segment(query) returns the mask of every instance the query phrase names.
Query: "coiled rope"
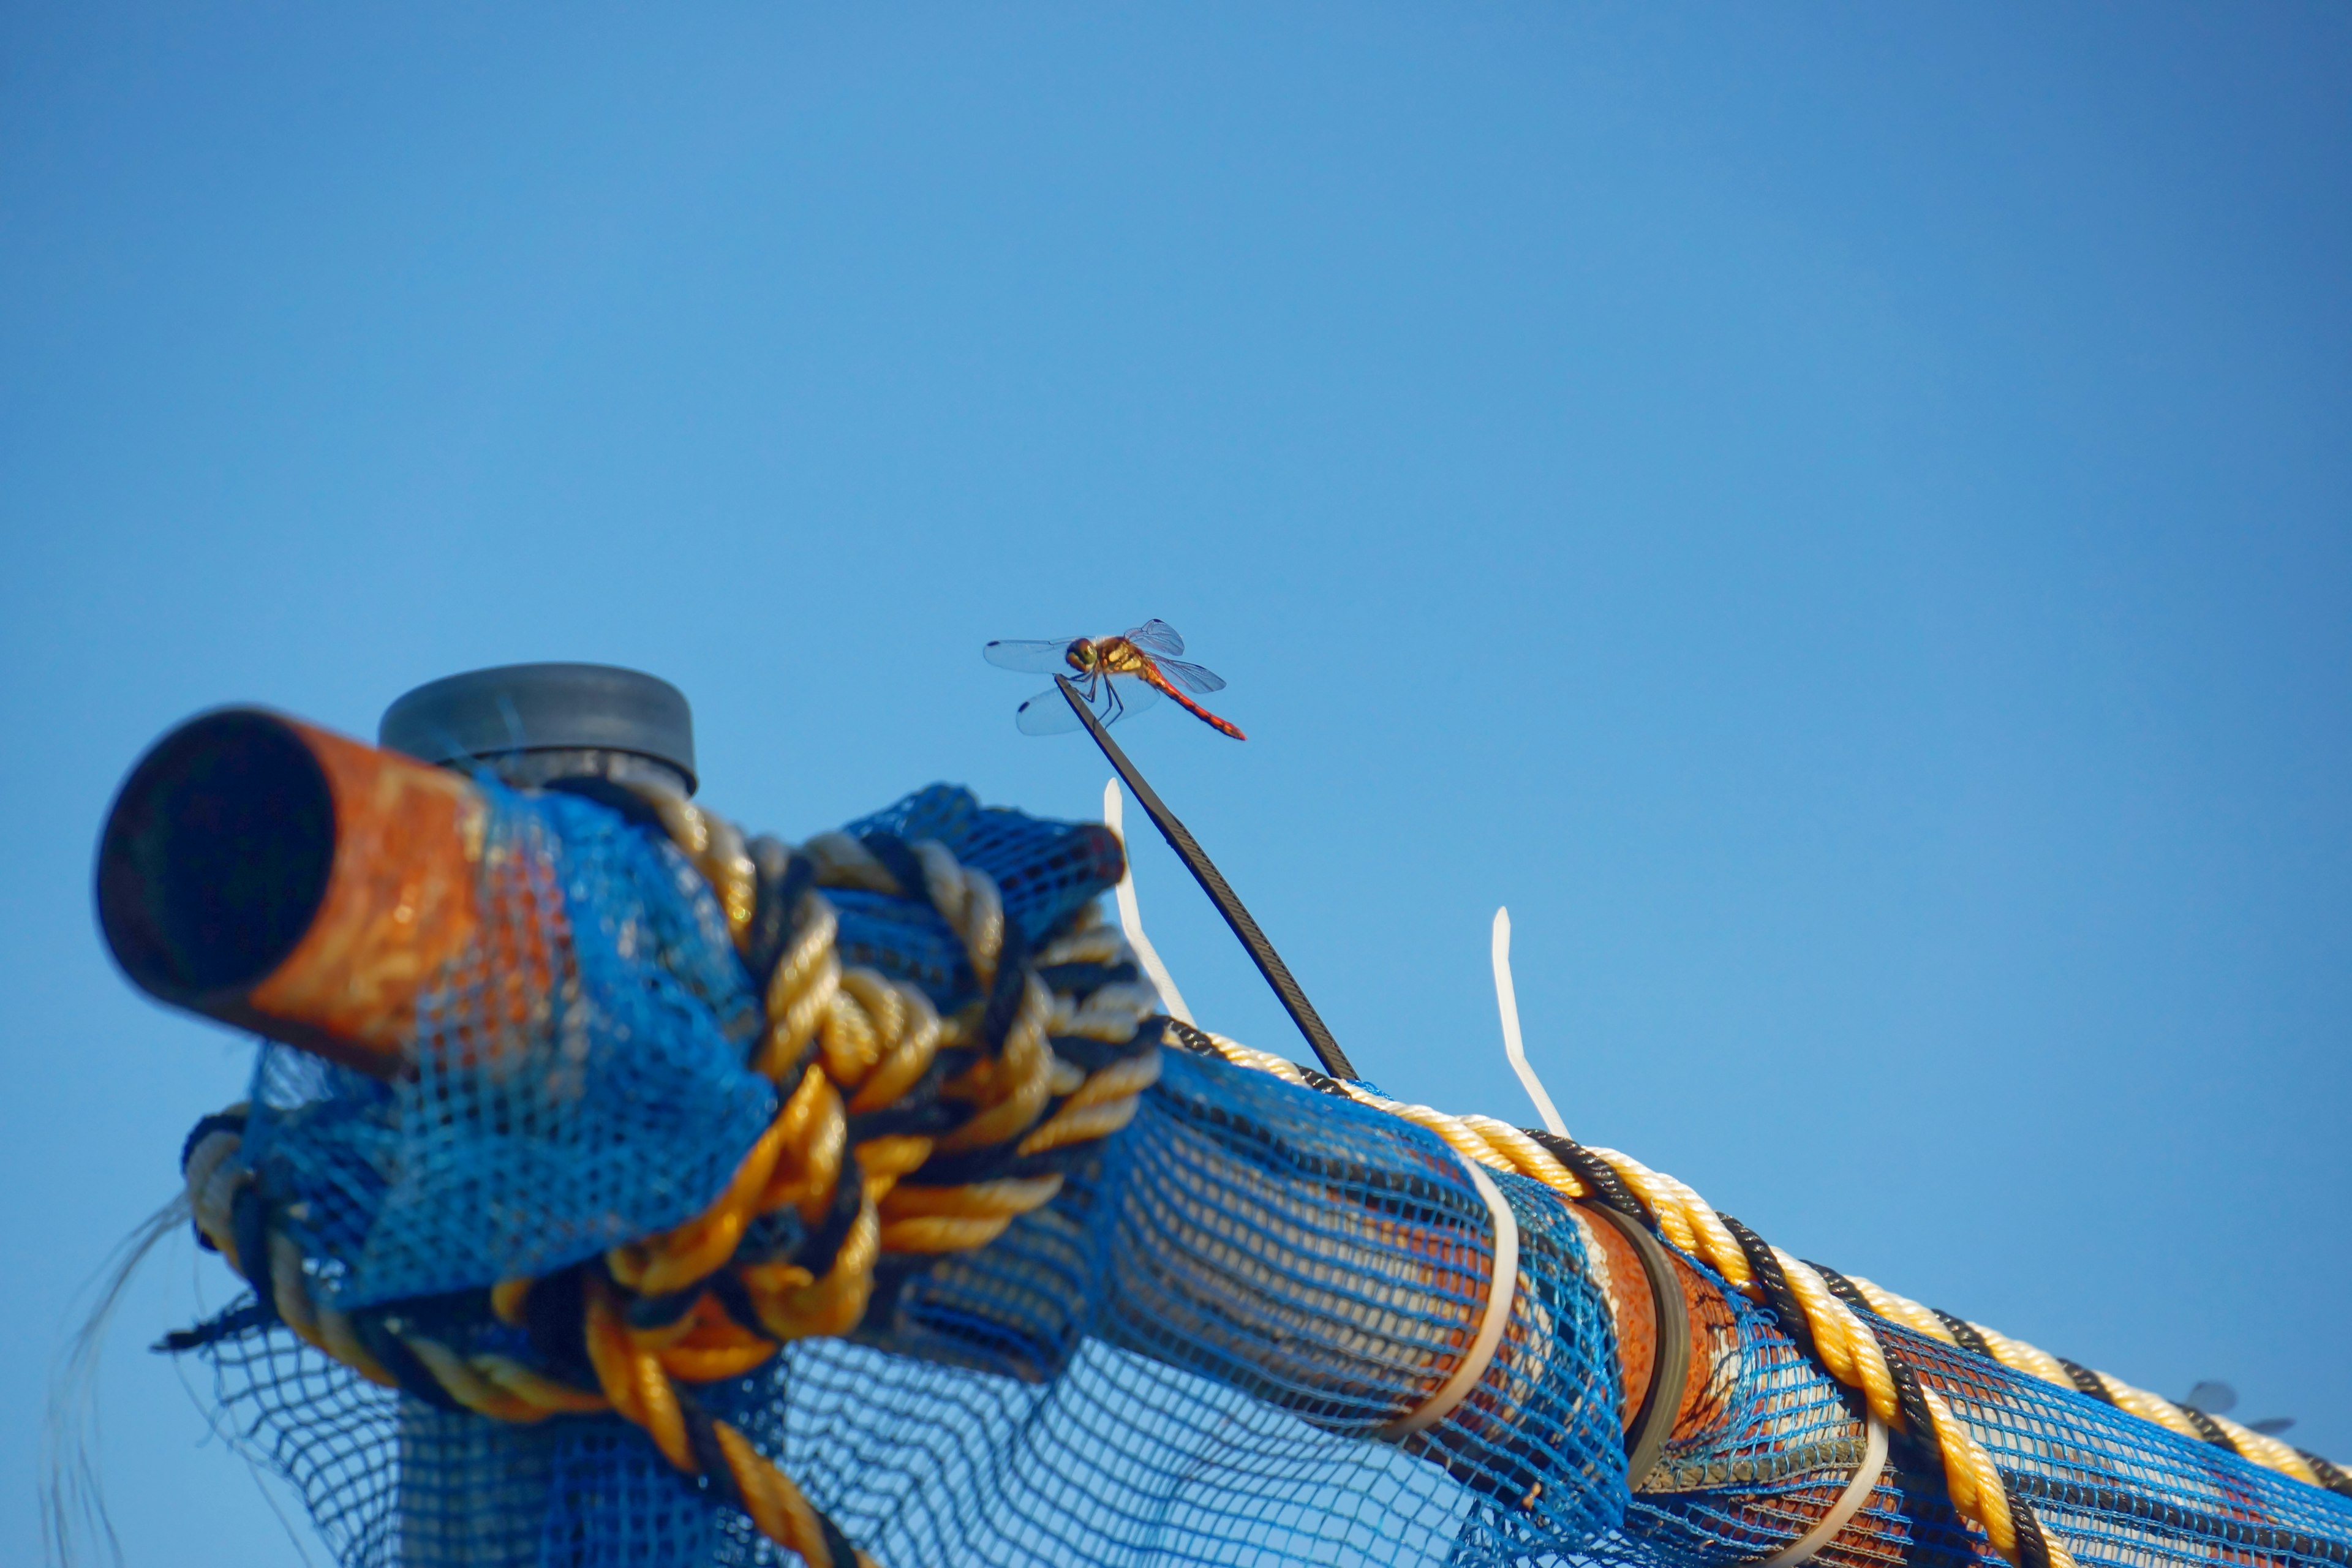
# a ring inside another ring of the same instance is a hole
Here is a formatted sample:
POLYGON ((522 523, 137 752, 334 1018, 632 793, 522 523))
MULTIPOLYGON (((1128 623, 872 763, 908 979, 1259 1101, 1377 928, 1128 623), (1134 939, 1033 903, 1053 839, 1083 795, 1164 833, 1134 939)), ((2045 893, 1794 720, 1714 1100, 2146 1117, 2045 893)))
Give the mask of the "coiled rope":
MULTIPOLYGON (((1870 1318, 1891 1321, 2061 1387, 2084 1393, 2190 1438, 2209 1442, 2279 1473, 2352 1498, 2352 1478, 2328 1461, 2221 1416, 2192 1409, 1990 1330, 1909 1300, 1866 1280, 1798 1259, 1715 1209, 1688 1186, 1623 1154, 1475 1114, 1459 1117, 1422 1105, 1396 1101, 1206 1031, 1179 1026, 1172 1031, 1193 1047, 1298 1085, 1343 1097, 1422 1126, 1469 1161, 1532 1178, 1568 1198, 1591 1201, 1645 1221, 1674 1247, 1706 1263, 1736 1290, 1769 1307, 1801 1348, 1834 1381, 1861 1394, 1871 1415, 1935 1457, 1955 1510, 1981 1529, 1997 1552, 2019 1568, 2074 1568, 2065 1543, 2045 1531, 2014 1479, 2005 1476, 1960 1416, 1871 1325, 1870 1318)), ((1649 1478, 1631 1477, 1636 1489, 1649 1478)))
POLYGON ((1123 1128, 1160 1071, 1157 1036, 1140 1029, 1158 999, 1134 982, 1124 940, 1088 907, 1067 933, 1033 954, 990 879, 936 843, 827 833, 799 847, 756 838, 676 795, 646 795, 645 807, 713 888, 740 955, 762 986, 766 1026, 751 1064, 776 1085, 778 1110, 717 1199, 691 1221, 547 1278, 502 1280, 489 1293, 489 1309, 501 1322, 529 1329, 548 1366, 457 1349, 388 1309, 349 1315, 314 1299, 300 1247, 280 1229, 239 1158, 247 1109, 241 1105, 199 1122, 184 1151, 183 1170, 199 1234, 255 1287, 256 1302, 165 1344, 183 1349, 277 1318, 310 1343, 369 1380, 510 1423, 610 1411, 644 1428, 664 1458, 814 1568, 874 1568, 836 1524, 735 1427, 709 1415, 686 1385, 742 1376, 793 1340, 846 1333, 864 1318, 881 1257, 980 1247, 1060 1192, 1064 1178, 1040 1157, 1123 1128), (856 889, 927 900, 955 932, 979 981, 982 1000, 944 1019, 921 990, 839 961, 838 920, 822 888, 856 889), (799 1242, 780 1255, 747 1243, 765 1216, 795 1216, 799 1242), (1039 971, 1101 979, 1081 996, 1054 990, 1039 971))

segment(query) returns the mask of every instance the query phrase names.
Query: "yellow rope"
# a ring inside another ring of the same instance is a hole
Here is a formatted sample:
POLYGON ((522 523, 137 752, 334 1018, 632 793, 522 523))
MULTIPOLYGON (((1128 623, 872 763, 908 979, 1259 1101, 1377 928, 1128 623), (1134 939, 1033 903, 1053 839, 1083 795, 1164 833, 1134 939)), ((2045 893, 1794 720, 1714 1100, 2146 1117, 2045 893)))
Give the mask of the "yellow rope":
MULTIPOLYGON (((778 1086, 778 1110, 715 1200, 681 1226, 609 1249, 604 1263, 613 1282, 639 1297, 671 1297, 731 1268, 764 1332, 740 1325, 707 1293, 672 1322, 646 1329, 630 1323, 603 1279, 587 1280, 583 1336, 598 1387, 576 1389, 499 1354, 464 1354, 415 1331, 393 1331, 443 1390, 466 1409, 505 1422, 610 1410, 643 1428, 674 1468, 703 1474, 677 1384, 740 1377, 794 1339, 844 1334, 863 1318, 882 1253, 941 1253, 982 1246, 1059 1194, 1060 1175, 1000 1178, 951 1185, 899 1184, 936 1153, 1003 1146, 1019 1158, 1109 1135, 1130 1121, 1160 1068, 1157 1047, 1118 1058, 1089 1074, 1055 1056, 1052 1037, 1129 1043, 1158 1002, 1147 986, 1106 984, 1079 1003, 1053 993, 1035 971, 1062 963, 1123 962, 1124 942, 1091 910, 1024 966, 1020 1005, 1002 1047, 940 1088, 971 1114, 945 1137, 891 1134, 848 1145, 848 1115, 887 1107, 924 1078, 940 1050, 978 1042, 979 1007, 942 1019, 921 989, 839 962, 836 913, 813 887, 791 916, 794 937, 774 967, 763 1000, 767 1023, 752 1065, 778 1086), (856 1218, 823 1277, 791 1262, 733 1263, 741 1237, 760 1215, 791 1207, 811 1225, 833 1212, 851 1156, 861 1176, 856 1218)), ((190 1149, 184 1173, 196 1223, 236 1270, 268 1291, 278 1315, 298 1336, 373 1383, 397 1386, 345 1315, 315 1300, 299 1245, 271 1230, 265 1282, 236 1255, 233 1218, 238 1190, 252 1179, 236 1160, 239 1134, 215 1129, 190 1149)), ((1003 958, 1005 915, 994 881, 934 842, 910 846, 924 885, 907 889, 858 841, 833 832, 803 845, 817 887, 854 888, 926 899, 957 934, 985 995, 1003 958)), ((762 858, 780 877, 793 851, 771 839, 750 844, 733 826, 676 795, 648 796, 666 831, 710 884, 740 950, 756 916, 762 858)), ((854 1568, 828 1546, 827 1524, 796 1485, 730 1425, 713 1420, 710 1431, 736 1495, 760 1531, 818 1568, 854 1568)), ((507 1279, 491 1290, 492 1312, 508 1324, 524 1324, 533 1279, 507 1279)))
MULTIPOLYGON (((1799 1302, 1823 1368, 1835 1381, 1860 1391, 1872 1413, 1895 1430, 1906 1429, 1892 1369, 1876 1333, 1811 1267, 1775 1247, 1771 1250, 1799 1302)), ((1638 1200, 1670 1244, 1705 1261, 1733 1288, 1755 1300, 1765 1299, 1743 1249, 1716 1211, 1690 1187, 1616 1151, 1588 1147, 1638 1200)), ((1425 1106, 1392 1101, 1340 1080, 1335 1086, 1349 1098, 1420 1125, 1481 1164, 1514 1171, 1574 1199, 1589 1196, 1584 1184, 1533 1137, 1490 1117, 1455 1116, 1425 1106)), ((1983 1529, 1996 1550, 2012 1563, 2021 1562, 2016 1524, 1993 1458, 1944 1399, 1922 1387, 1934 1430, 1919 1436, 1938 1454, 1954 1509, 1983 1529)), ((2211 1417, 2249 1460, 2312 1485, 2325 1483, 2294 1447, 2219 1417, 2211 1417)), ((1931 1310, 1858 1278, 1849 1278, 1877 1316, 1957 1346, 1959 1340, 1931 1310)), ((2035 1347, 1971 1324, 2001 1364, 2071 1391, 2076 1387, 2062 1362, 2035 1347)), ((2116 1405, 2195 1441, 2203 1436, 2173 1403, 2101 1373, 2094 1373, 2116 1405)), ((1305 1087, 1310 1079, 1297 1064, 1211 1033, 1205 1037, 1223 1058, 1305 1087)), ((2074 1559, 2063 1542, 2042 1531, 2051 1568, 2074 1568, 2074 1559)))

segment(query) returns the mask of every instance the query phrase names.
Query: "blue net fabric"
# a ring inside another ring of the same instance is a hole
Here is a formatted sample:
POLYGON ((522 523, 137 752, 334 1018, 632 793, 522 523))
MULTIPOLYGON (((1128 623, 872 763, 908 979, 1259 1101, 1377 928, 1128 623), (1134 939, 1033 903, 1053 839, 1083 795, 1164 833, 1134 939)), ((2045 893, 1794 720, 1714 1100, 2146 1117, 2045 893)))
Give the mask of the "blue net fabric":
MULTIPOLYGON (((1119 878, 1123 865, 1115 839, 1099 830, 1078 832, 1008 809, 981 807, 967 789, 935 784, 844 828, 852 838, 882 832, 911 844, 931 839, 944 845, 962 864, 987 873, 995 880, 1007 917, 1034 943, 1119 878)), ((846 888, 827 892, 843 922, 836 946, 844 965, 867 967, 923 988, 935 1005, 947 1013, 977 995, 977 984, 962 945, 944 921, 924 902, 846 888)))
MULTIPOLYGON (((1502 1178, 1523 1229, 1518 1311, 1496 1366, 1457 1418, 1399 1447, 1369 1439, 1370 1432, 1418 1405, 1458 1358, 1485 1300, 1492 1220, 1453 1153, 1419 1128, 1222 1063, 1178 1055, 1097 1172, 985 1250, 943 1262, 870 1320, 854 1345, 797 1348, 790 1438, 796 1476, 839 1478, 826 1506, 888 1563, 1444 1562, 1474 1518, 1557 1552, 1573 1552, 1615 1521, 1624 1500, 1611 1331, 1577 1226, 1537 1184, 1502 1178)), ((1512 1561, 1475 1551, 1460 1563, 1512 1561)))
MULTIPOLYGON (((1417 1404, 1456 1357, 1484 1298, 1491 1220, 1453 1155, 1420 1129, 1218 1062, 1177 1057, 1135 1123, 1048 1208, 1024 1217, 994 1244, 900 1281, 852 1342, 805 1342, 712 1398, 883 1563, 1512 1562, 1534 1549, 1570 1552, 1605 1531, 1625 1506, 1611 1336, 1579 1228, 1537 1184, 1502 1177, 1523 1228, 1518 1312, 1496 1368, 1458 1419, 1398 1447, 1366 1434, 1417 1404)), ((708 1506, 634 1426, 601 1417, 509 1427, 362 1384, 289 1334, 251 1333, 213 1346, 223 1415, 242 1441, 293 1479, 331 1542, 351 1564, 698 1564, 772 1560, 738 1521, 708 1506)))
MULTIPOLYGON (((2049 1531, 2084 1564, 2352 1563, 2352 1501, 2293 1479, 1875 1316, 1871 1326, 1966 1422, 2049 1531)), ((1685 1415, 1656 1468, 1634 1492, 1622 1528, 1588 1555, 1596 1559, 1716 1566, 1755 1562, 1786 1546, 1821 1519, 1845 1488, 1864 1453, 1865 1427, 1852 1400, 1806 1358, 1768 1310, 1749 1304, 1698 1260, 1678 1253, 1679 1261, 1717 1289, 1696 1336, 1709 1372, 1706 1395, 1685 1415)), ((1954 1514, 1936 1458, 1895 1438, 1885 1470, 1851 1525, 1814 1560, 1828 1563, 2003 1563, 1980 1531, 1954 1514)))
MULTIPOLYGON (((710 1202, 774 1113, 772 1088, 744 1063, 764 1019, 715 900, 698 873, 665 837, 595 802, 559 793, 520 795, 482 780, 490 805, 484 864, 484 935, 420 1012, 415 1076, 389 1085, 279 1046, 262 1047, 243 1154, 309 1258, 321 1301, 346 1310, 540 1275, 691 1218, 710 1202), (500 973, 520 953, 551 969, 521 1016, 500 973)), ((937 785, 851 827, 937 841, 1000 881, 1007 914, 1035 942, 1113 882, 1120 869, 1108 835, 977 805, 968 791, 937 785)), ((919 984, 949 1011, 974 995, 974 982, 956 935, 927 903, 851 889, 829 894, 840 916, 842 960, 919 984)))
POLYGON ((490 1285, 502 1279, 541 1274, 691 1217, 711 1200, 773 1114, 772 1089, 742 1064, 761 1021, 717 908, 698 873, 670 844, 588 801, 558 794, 523 796, 486 784, 491 802, 484 857, 482 939, 421 1009, 413 1076, 389 1085, 274 1044, 261 1049, 243 1155, 313 1267, 313 1292, 341 1310, 490 1285), (521 1015, 500 980, 502 962, 514 953, 543 954, 550 971, 521 1015))
MULTIPOLYGON (((1859 1460, 1863 1424, 1765 1310, 1719 1290, 1697 1334, 1706 1387, 1653 1473, 1627 1488, 1612 1324, 1585 1224, 1546 1187, 1498 1175, 1523 1237, 1513 1316, 1494 1367, 1454 1416, 1399 1445, 1369 1435, 1421 1401, 1459 1358, 1492 1271, 1490 1216, 1454 1156, 1428 1132, 1370 1109, 1173 1048, 1133 1124, 1073 1161, 1061 1195, 981 1250, 886 1267, 865 1320, 850 1339, 797 1342, 749 1375, 697 1390, 884 1564, 1750 1563, 1789 1543, 1828 1509, 1859 1460)), ((258 1061, 245 1155, 273 1205, 290 1216, 320 1297, 349 1310, 415 1314, 466 1348, 529 1356, 529 1342, 479 1311, 488 1284, 578 1261, 698 1212, 768 1121, 772 1091, 741 1065, 759 1012, 708 889, 658 834, 589 801, 494 792, 487 936, 421 1020, 414 1080, 386 1087, 270 1047, 258 1061), (547 971, 536 1008, 518 1015, 498 973, 523 954, 547 971)), ((679 1568, 791 1561, 663 1459, 639 1428, 606 1415, 505 1425, 364 1382, 280 1329, 247 1327, 209 1345, 221 1425, 299 1490, 323 1537, 352 1568, 679 1568)), ((1948 1397, 2084 1563, 2352 1563, 2352 1504, 1891 1325, 1881 1331, 1948 1397)), ((1100 833, 994 810, 940 786, 851 827, 939 841, 992 876, 1033 942, 1066 927, 1118 871, 1100 833)), ((1931 1465, 1898 1447, 1894 1466, 1824 1563, 1995 1562, 1950 1510, 1931 1465)), ((961 944, 925 904, 836 889, 843 956, 924 986, 945 1011, 973 998, 961 944)))

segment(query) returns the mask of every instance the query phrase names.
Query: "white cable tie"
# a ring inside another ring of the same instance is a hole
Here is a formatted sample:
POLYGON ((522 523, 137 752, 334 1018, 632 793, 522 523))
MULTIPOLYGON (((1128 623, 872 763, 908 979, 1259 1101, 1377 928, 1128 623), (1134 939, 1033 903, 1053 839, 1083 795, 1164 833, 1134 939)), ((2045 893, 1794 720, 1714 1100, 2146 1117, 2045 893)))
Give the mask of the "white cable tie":
POLYGON ((1484 1314, 1467 1353, 1446 1382, 1419 1408, 1371 1434, 1378 1439, 1395 1442, 1438 1424, 1481 1383, 1499 1346, 1511 1314, 1518 1267, 1519 1234, 1516 1215, 1486 1172, 1468 1156, 1453 1150, 1488 1207, 1493 1220, 1493 1268, 1484 1314))
POLYGON ((1493 921, 1492 955, 1494 980, 1507 1056, 1549 1131, 1557 1137, 1568 1138, 1568 1131, 1552 1100, 1526 1057, 1509 956, 1511 928, 1507 907, 1498 907, 1493 921))
POLYGON ((1887 1428, 1874 1413, 1867 1419, 1866 1448, 1863 1461, 1831 1510, 1811 1531, 1789 1546, 1754 1564, 1752 1568, 1794 1568, 1809 1561, 1837 1538, 1875 1489, 1884 1470, 1888 1449, 1887 1428))
POLYGON ((1127 854, 1123 831, 1123 793, 1116 776, 1106 784, 1103 808, 1104 822, 1121 843, 1123 870, 1115 890, 1115 900, 1123 933, 1159 994, 1168 1016, 1190 1026, 1195 1022, 1173 980, 1143 930, 1133 879, 1131 856, 1127 854))

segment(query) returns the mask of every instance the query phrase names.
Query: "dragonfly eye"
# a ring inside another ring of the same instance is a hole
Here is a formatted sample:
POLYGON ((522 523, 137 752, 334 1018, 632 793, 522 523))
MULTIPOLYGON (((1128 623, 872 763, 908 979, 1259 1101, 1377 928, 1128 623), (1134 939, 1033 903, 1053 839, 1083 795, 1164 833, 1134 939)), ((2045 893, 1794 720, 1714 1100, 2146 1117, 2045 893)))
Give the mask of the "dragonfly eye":
POLYGON ((1071 643, 1066 652, 1066 662, 1074 668, 1082 672, 1090 668, 1094 661, 1094 647, 1091 642, 1085 639, 1078 639, 1071 643))

